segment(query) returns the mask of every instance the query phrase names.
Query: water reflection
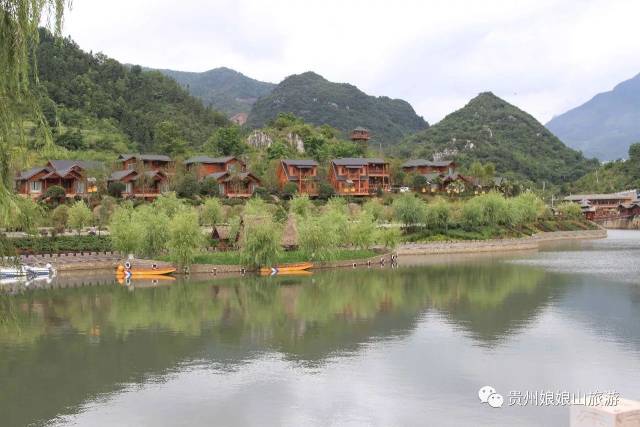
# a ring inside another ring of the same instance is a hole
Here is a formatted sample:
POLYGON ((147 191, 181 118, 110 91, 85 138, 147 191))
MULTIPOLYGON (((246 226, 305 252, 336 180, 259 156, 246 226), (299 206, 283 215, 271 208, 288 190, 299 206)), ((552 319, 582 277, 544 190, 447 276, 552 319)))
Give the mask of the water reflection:
MULTIPOLYGON (((537 267, 481 258, 460 264, 431 265, 411 268, 331 271, 309 277, 273 278, 248 277, 210 281, 190 281, 149 287, 109 285, 60 289, 36 289, 18 295, 0 295, 0 411, 3 425, 58 423, 110 424, 114 422, 104 410, 105 398, 126 424, 149 424, 185 420, 202 425, 207 416, 220 415, 228 425, 257 424, 246 417, 262 420, 264 424, 399 424, 419 424, 428 415, 439 425, 460 425, 447 417, 447 410, 455 410, 469 422, 478 416, 473 388, 490 378, 495 387, 575 385, 586 379, 605 386, 616 380, 623 389, 640 369, 640 298, 636 288, 587 276, 552 273, 537 267), (575 380, 575 370, 598 371, 575 380), (304 393, 325 403, 299 401, 304 393), (156 415, 139 419, 140 406, 156 415), (612 371, 603 364, 611 358, 620 370, 612 371), (582 366, 570 369, 577 350, 582 366), (172 398, 176 415, 164 413, 172 398), (63 415, 80 413, 78 421, 63 415), (335 411, 339 418, 325 418, 335 411)), ((489 425, 534 425, 548 415, 528 409, 516 414, 506 408, 500 413, 481 414, 489 425)), ((551 424, 558 420, 557 412, 548 413, 551 424)))

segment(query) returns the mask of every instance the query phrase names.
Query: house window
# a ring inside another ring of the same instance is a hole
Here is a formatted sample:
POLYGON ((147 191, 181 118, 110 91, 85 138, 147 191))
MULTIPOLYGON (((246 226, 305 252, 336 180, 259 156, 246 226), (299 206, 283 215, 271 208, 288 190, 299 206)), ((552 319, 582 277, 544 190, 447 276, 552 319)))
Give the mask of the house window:
POLYGON ((30 184, 30 192, 33 193, 38 193, 42 192, 42 182, 40 181, 31 181, 30 184))
POLYGON ((133 183, 131 182, 127 182, 125 185, 125 193, 129 193, 129 194, 133 193, 133 183))
POLYGON ((130 170, 134 170, 136 166, 136 162, 129 162, 127 165, 127 169, 130 170))
POLYGON ((81 194, 85 193, 85 183, 80 181, 79 180, 76 184, 76 193, 81 194))

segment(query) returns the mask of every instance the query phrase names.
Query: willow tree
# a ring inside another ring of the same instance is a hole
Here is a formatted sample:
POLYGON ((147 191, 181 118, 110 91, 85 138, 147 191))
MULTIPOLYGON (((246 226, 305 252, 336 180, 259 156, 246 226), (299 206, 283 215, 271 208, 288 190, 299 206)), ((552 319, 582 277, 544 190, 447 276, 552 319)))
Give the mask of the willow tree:
MULTIPOLYGON (((0 226, 9 224, 11 218, 20 217, 20 203, 11 189, 13 185, 11 173, 12 159, 15 154, 24 148, 24 134, 21 123, 25 110, 31 114, 42 127, 47 127, 31 87, 38 82, 35 63, 35 52, 38 42, 38 28, 44 21, 56 34, 60 34, 65 7, 69 2, 62 0, 0 0, 0 226), (21 113, 17 112, 19 105, 21 113)), ((50 138, 46 139, 51 143, 50 138)))

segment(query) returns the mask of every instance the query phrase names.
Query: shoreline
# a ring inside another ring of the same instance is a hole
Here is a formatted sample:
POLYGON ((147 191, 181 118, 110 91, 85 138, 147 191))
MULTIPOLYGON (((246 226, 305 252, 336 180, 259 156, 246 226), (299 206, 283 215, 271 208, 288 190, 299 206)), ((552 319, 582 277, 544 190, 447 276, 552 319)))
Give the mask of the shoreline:
MULTIPOLYGON (((399 256, 416 256, 450 254, 466 254, 492 252, 505 252, 525 250, 537 250, 542 243, 567 240, 601 239, 607 237, 607 230, 603 228, 596 230, 542 232, 529 237, 509 239, 502 239, 421 243, 406 243, 399 245, 395 252, 399 256)), ((28 256, 22 260, 26 263, 51 263, 57 271, 67 276, 72 275, 85 274, 90 271, 97 272, 113 271, 123 258, 114 253, 105 254, 88 253, 80 254, 45 256, 28 256)), ((319 270, 368 266, 389 265, 391 261, 391 252, 385 252, 369 258, 334 261, 317 264, 314 269, 319 270), (380 260, 385 260, 383 265, 380 260)), ((255 272, 237 265, 193 264, 190 269, 189 274, 216 276, 221 275, 238 275, 255 272)), ((169 266, 167 262, 142 259, 137 259, 135 263, 145 266, 150 266, 155 263, 159 266, 169 266)))

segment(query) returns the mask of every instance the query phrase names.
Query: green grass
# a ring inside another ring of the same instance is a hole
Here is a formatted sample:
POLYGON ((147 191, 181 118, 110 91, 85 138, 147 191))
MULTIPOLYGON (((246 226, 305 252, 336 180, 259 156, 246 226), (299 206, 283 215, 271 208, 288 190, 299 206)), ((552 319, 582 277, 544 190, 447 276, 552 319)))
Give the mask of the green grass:
MULTIPOLYGON (((196 256, 194 264, 234 265, 241 265, 239 251, 227 251, 225 252, 216 252, 204 253, 196 256)), ((335 256, 334 260, 338 261, 340 260, 363 259, 374 257, 377 254, 371 250, 354 250, 342 249, 335 252, 335 256)), ((309 261, 308 257, 300 251, 284 251, 280 257, 277 263, 289 263, 309 261)))

